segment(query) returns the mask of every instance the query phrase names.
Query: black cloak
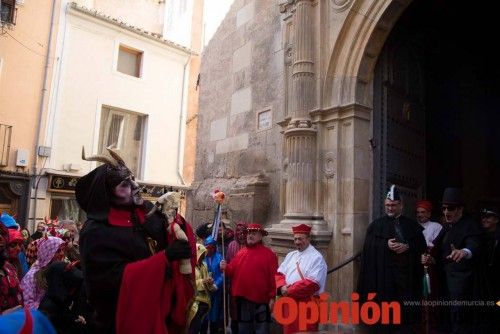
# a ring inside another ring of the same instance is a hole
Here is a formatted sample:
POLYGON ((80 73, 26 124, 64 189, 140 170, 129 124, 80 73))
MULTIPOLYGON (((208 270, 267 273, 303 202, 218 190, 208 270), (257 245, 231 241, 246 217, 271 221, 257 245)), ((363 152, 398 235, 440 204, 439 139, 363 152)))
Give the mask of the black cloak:
MULTIPOLYGON (((426 243, 422 232, 423 228, 415 221, 403 216, 396 219, 385 216, 374 221, 368 227, 362 252, 360 274, 358 284, 358 291, 361 301, 366 300, 368 293, 376 292, 375 302, 380 302, 384 301, 420 301, 422 297, 423 267, 421 263, 421 255, 426 252, 426 243), (400 239, 401 237, 405 239, 398 241, 408 243, 409 250, 401 254, 397 254, 388 248, 388 240, 394 238, 400 239), (402 236, 396 234, 395 223, 398 219, 402 236)), ((402 315, 402 322, 408 324, 419 322, 419 308, 411 310, 401 304, 402 315), (410 313, 414 313, 411 317, 410 313)), ((389 333, 386 328, 380 332, 389 333)))
MULTIPOLYGON (((127 264, 147 258, 152 255, 147 239, 151 237, 156 243, 156 252, 165 249, 167 243, 166 239, 165 218, 157 211, 146 219, 143 225, 125 226, 118 226, 109 224, 108 219, 111 195, 106 187, 107 165, 102 165, 81 178, 77 183, 75 192, 78 203, 86 213, 88 218, 81 231, 79 241, 85 289, 90 303, 96 312, 95 324, 98 332, 114 332, 116 309, 124 269, 127 264)), ((144 201, 143 207, 121 208, 130 212, 129 218, 133 222, 132 209, 135 214, 139 210, 147 213, 153 206, 152 202, 144 201)))

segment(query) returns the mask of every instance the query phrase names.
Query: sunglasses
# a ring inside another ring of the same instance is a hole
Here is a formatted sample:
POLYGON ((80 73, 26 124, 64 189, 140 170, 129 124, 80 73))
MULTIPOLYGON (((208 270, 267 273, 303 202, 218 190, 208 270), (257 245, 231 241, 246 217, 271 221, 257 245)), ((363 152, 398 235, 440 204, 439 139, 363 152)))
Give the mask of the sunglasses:
POLYGON ((18 243, 11 243, 7 245, 9 246, 7 247, 12 248, 20 247, 22 246, 18 243))
POLYGON ((442 209, 443 213, 445 211, 452 212, 456 210, 457 208, 457 206, 451 205, 447 206, 443 206, 442 209))

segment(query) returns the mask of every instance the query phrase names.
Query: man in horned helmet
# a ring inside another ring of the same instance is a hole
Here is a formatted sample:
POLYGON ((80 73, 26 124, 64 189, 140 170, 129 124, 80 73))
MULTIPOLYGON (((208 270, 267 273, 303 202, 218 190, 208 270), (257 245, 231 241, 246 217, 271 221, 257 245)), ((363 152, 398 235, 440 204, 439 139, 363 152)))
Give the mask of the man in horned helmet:
MULTIPOLYGON (((98 155, 87 157, 82 149, 82 159, 89 161, 97 161, 104 163, 78 180, 75 191, 77 201, 87 215, 87 220, 80 234, 80 247, 85 286, 91 306, 95 308, 95 324, 99 333, 180 333, 186 325, 187 302, 195 293, 189 283, 190 277, 186 275, 185 280, 174 273, 180 259, 191 259, 196 250, 185 240, 176 240, 168 243, 165 218, 154 208, 153 204, 141 198, 139 188, 132 173, 118 154, 109 148, 109 155, 98 155)), ((194 247, 194 237, 191 229, 191 237, 194 247)))

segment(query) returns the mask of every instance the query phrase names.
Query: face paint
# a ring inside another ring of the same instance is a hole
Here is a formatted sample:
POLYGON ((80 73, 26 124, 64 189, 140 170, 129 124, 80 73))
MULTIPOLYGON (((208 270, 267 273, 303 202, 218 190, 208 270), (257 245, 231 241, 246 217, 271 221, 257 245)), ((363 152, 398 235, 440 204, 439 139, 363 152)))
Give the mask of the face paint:
POLYGON ((116 205, 129 205, 133 204, 138 205, 143 205, 143 200, 140 193, 140 189, 138 185, 133 178, 133 176, 129 176, 128 178, 122 181, 114 188, 112 202, 116 205))

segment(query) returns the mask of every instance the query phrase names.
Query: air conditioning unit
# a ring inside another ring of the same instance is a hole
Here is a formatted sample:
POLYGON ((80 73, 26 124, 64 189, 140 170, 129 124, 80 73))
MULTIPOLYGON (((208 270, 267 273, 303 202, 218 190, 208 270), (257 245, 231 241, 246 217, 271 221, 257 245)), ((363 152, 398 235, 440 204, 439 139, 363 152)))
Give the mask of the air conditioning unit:
POLYGON ((29 151, 26 149, 18 149, 16 155, 16 166, 19 167, 24 167, 28 166, 28 157, 29 151))

